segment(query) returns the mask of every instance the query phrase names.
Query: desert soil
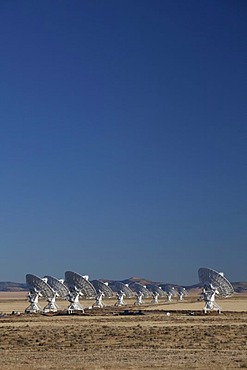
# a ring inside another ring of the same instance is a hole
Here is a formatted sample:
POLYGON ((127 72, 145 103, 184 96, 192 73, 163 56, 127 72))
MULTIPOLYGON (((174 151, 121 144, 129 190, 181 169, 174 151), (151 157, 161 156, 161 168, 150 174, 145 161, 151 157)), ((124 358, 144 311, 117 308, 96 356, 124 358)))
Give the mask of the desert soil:
MULTIPOLYGON (((84 315, 63 315, 47 316, 39 314, 26 315, 23 313, 28 304, 25 300, 26 293, 0 293, 0 310, 2 314, 0 318, 0 370, 37 370, 41 369, 58 370, 91 370, 108 369, 112 370, 133 369, 228 369, 247 368, 247 298, 240 295, 217 302, 222 306, 222 313, 202 314, 203 302, 199 302, 196 297, 187 297, 185 301, 179 303, 175 302, 153 306, 144 301, 144 305, 140 307, 135 307, 131 304, 120 309, 114 307, 114 301, 106 301, 107 307, 102 310, 86 310, 84 315), (12 311, 20 311, 20 315, 11 314, 12 311), (126 315, 127 308, 131 314, 126 315)), ((63 309, 67 306, 68 302, 59 302, 63 309)), ((89 307, 93 302, 84 301, 85 307, 89 307)), ((41 305, 46 305, 41 301, 41 305)))

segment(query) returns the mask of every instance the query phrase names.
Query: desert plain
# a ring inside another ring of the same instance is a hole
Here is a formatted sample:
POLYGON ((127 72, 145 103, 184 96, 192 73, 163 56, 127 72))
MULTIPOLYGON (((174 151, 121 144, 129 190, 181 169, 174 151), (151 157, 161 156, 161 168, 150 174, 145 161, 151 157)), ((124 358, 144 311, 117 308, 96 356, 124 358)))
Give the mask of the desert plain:
MULTIPOLYGON (((133 305, 134 301, 126 300, 126 306, 119 308, 114 306, 115 300, 105 300, 106 307, 102 309, 89 309, 93 302, 92 300, 81 301, 85 308, 85 314, 77 315, 55 314, 57 315, 24 314, 25 309, 28 305, 26 298, 27 292, 0 292, 0 325, 1 329, 0 342, 0 370, 32 370, 36 369, 63 370, 92 370, 108 369, 113 370, 136 369, 228 369, 247 368, 247 296, 243 294, 236 294, 232 297, 226 299, 216 300, 222 307, 221 315, 216 312, 203 314, 202 310, 204 303, 198 300, 198 295, 186 297, 181 303, 174 300, 169 303, 162 301, 157 305, 151 305, 148 299, 144 300, 144 304, 139 307, 133 305), (13 310, 20 314, 12 314, 13 310)), ((62 311, 69 305, 67 301, 58 301, 62 311)), ((40 305, 44 306, 45 302, 41 300, 40 305)))

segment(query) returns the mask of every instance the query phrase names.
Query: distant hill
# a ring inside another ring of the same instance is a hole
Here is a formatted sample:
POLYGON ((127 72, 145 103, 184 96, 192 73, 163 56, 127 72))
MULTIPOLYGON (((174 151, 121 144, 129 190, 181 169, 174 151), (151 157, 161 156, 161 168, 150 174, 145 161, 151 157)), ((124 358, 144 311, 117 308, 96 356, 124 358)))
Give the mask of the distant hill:
MULTIPOLYGON (((14 291, 12 292, 23 291, 28 291, 28 287, 25 283, 9 282, 0 282, 0 291, 5 292, 3 291, 8 292, 14 291)), ((121 281, 124 282, 122 283, 129 284, 133 282, 137 282, 143 285, 152 284, 158 285, 165 284, 170 285, 175 287, 179 285, 175 284, 174 284, 166 282, 154 282, 146 279, 144 278, 132 277, 121 281)), ((232 282, 233 287, 235 292, 238 293, 246 293, 247 295, 247 282, 232 282)), ((193 292, 196 292, 200 290, 200 283, 188 286, 184 286, 189 293, 189 291, 193 292)), ((102 279, 102 281, 106 281, 110 282, 113 280, 102 279)))
POLYGON ((21 291, 28 291, 27 285, 23 283, 9 282, 0 282, 0 291, 14 291, 12 292, 21 291))
POLYGON ((247 282, 233 282, 232 284, 235 292, 240 293, 247 293, 247 282))

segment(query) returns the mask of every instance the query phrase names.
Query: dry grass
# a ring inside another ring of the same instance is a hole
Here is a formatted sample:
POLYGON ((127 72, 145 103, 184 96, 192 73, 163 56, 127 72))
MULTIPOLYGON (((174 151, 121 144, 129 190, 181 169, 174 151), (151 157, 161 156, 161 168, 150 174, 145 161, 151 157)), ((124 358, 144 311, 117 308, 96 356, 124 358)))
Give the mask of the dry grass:
MULTIPOLYGON (((220 302, 225 310, 229 309, 227 305, 234 306, 236 310, 224 312, 220 315, 215 314, 201 315, 197 310, 193 316, 183 308, 189 306, 192 311, 197 304, 202 308, 203 302, 197 302, 196 298, 188 298, 186 302, 158 306, 156 311, 145 305, 143 315, 120 315, 117 309, 111 307, 102 311, 88 311, 88 315, 80 316, 63 316, 23 315, 19 316, 11 315, 3 316, 0 320, 1 333, 0 340, 0 370, 20 370, 47 369, 51 370, 118 369, 188 369, 224 369, 247 368, 247 301, 245 297, 238 297, 220 302), (171 311, 179 305, 180 312, 171 311), (171 315, 166 316, 169 308, 171 315)), ((22 312, 27 305, 23 296, 4 298, 0 295, 0 310, 4 312, 3 305, 11 311, 23 306, 22 312)))

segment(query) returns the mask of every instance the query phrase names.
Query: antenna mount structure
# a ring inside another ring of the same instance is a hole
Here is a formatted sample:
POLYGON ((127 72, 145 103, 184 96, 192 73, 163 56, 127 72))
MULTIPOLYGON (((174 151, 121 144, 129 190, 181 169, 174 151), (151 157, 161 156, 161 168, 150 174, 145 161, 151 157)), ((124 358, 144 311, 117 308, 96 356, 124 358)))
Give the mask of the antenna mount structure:
POLYGON ((162 288, 154 284, 147 284, 146 287, 152 294, 152 299, 151 304, 159 304, 158 299, 165 296, 165 292, 162 289, 162 288))
POLYGON ((48 283, 48 284, 52 289, 54 293, 53 297, 49 302, 47 306, 47 307, 44 308, 44 312, 50 311, 50 306, 54 306, 55 305, 58 309, 58 306, 55 301, 56 297, 59 297, 63 299, 67 299, 68 294, 69 296, 69 291, 68 287, 63 284, 64 280, 60 280, 48 275, 46 275, 43 279, 44 281, 48 283))
POLYGON ((99 280, 95 280, 91 281, 91 283, 94 287, 96 291, 96 296, 95 298, 96 300, 92 307, 95 308, 104 308, 103 297, 111 298, 115 295, 114 294, 112 290, 108 285, 108 283, 105 283, 99 280))
POLYGON ((151 296, 151 291, 145 286, 137 282, 133 282, 129 284, 130 289, 136 293, 142 293, 142 297, 145 298, 150 298, 151 296))
POLYGON ((84 313, 84 309, 79 300, 80 297, 90 298, 94 298, 96 295, 96 291, 92 284, 89 282, 88 277, 84 276, 82 276, 79 274, 75 272, 70 271, 66 271, 65 274, 65 283, 69 289, 69 293, 67 297, 67 298, 70 303, 69 307, 67 309, 68 313, 72 313, 75 311, 79 311, 83 313, 84 313))
POLYGON ((120 290, 120 291, 116 293, 117 302, 116 302, 115 306, 119 307, 124 305, 124 298, 126 295, 124 291, 120 290))
POLYGON ((205 314, 208 311, 217 310, 220 314, 221 308, 215 301, 215 296, 227 297, 231 296, 234 292, 234 290, 230 282, 225 278, 223 274, 209 268, 200 268, 198 271, 199 280, 202 286, 202 291, 201 295, 205 303, 204 309, 203 310, 205 314))
POLYGON ((132 298, 134 294, 134 293, 130 288, 128 284, 124 284, 123 282, 119 281, 112 281, 108 283, 108 285, 112 290, 114 292, 120 294, 118 293, 123 292, 125 297, 128 298, 132 298))
POLYGON ((138 306, 143 304, 143 299, 144 293, 142 291, 138 291, 137 293, 136 291, 135 297, 136 295, 136 300, 135 305, 139 305, 138 306))
POLYGON ((172 297, 177 295, 177 293, 175 289, 172 285, 168 284, 163 284, 161 285, 162 291, 163 289, 166 295, 166 300, 167 302, 171 302, 172 298, 172 297))
POLYGON ((184 296, 187 295, 187 292, 185 288, 181 286, 179 286, 178 288, 177 286, 177 290, 178 300, 181 301, 182 301, 184 296))

